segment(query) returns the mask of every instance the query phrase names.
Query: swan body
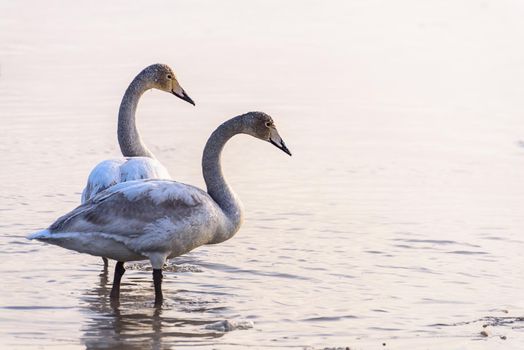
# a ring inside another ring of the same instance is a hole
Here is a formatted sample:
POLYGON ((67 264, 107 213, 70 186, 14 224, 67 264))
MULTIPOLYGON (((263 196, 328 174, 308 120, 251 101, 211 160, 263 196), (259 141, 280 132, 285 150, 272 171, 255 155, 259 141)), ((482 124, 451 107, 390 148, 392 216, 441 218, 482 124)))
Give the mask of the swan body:
POLYGON ((164 166, 155 158, 153 154, 143 143, 137 128, 135 115, 138 102, 144 92, 153 88, 168 92, 194 105, 193 101, 186 93, 178 82, 173 71, 169 66, 162 64, 155 64, 145 68, 135 77, 124 94, 120 107, 118 121, 118 140, 124 158, 104 161, 95 166, 88 177, 87 185, 82 193, 82 204, 97 194, 111 186, 121 182, 143 179, 154 178, 167 179, 171 177, 164 166))
POLYGON ((60 218, 47 229, 34 233, 28 237, 83 253, 110 258, 118 261, 115 270, 115 279, 111 296, 118 299, 120 279, 124 272, 123 262, 136 260, 149 259, 153 268, 153 276, 155 284, 155 303, 161 303, 161 269, 167 259, 184 254, 202 245, 222 242, 234 236, 241 226, 243 214, 241 203, 223 177, 220 159, 222 150, 226 142, 236 134, 245 133, 269 142, 291 155, 277 131, 270 116, 261 112, 251 112, 226 121, 213 132, 205 146, 202 161, 203 174, 207 188, 207 192, 192 186, 169 180, 158 180, 152 179, 123 182, 110 187, 60 218))
POLYGON ((150 180, 124 182, 113 186, 93 198, 87 203, 60 218, 48 229, 36 233, 31 237, 83 253, 110 258, 119 261, 129 261, 150 259, 156 269, 162 268, 166 258, 182 255, 201 245, 211 243, 216 235, 235 229, 217 204, 207 193, 195 187, 170 180, 150 180))

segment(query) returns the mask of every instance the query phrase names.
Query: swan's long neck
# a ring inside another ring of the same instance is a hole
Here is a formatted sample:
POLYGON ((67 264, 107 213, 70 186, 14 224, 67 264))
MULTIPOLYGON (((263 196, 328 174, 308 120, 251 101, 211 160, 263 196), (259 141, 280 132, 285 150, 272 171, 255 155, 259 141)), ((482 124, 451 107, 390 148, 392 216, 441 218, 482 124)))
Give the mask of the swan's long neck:
POLYGON ((143 93, 152 87, 142 72, 131 82, 124 95, 120 107, 118 121, 118 140, 122 154, 126 157, 131 157, 142 156, 154 158, 154 156, 142 142, 136 123, 135 116, 138 102, 143 93))
POLYGON ((208 193, 221 208, 228 220, 226 232, 217 233, 212 243, 218 243, 226 240, 232 237, 238 230, 242 222, 242 205, 224 178, 221 165, 221 153, 226 142, 235 135, 242 132, 242 116, 238 116, 224 123, 214 131, 208 140, 204 149, 202 162, 203 174, 208 193))

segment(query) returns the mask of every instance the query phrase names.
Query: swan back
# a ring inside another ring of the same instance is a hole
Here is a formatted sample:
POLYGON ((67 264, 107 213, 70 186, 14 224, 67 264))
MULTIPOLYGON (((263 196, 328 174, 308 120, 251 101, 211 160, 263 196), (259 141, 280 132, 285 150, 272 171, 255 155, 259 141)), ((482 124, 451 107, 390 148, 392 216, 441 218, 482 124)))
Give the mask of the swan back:
POLYGON ((170 175, 166 168, 157 160, 149 157, 133 157, 129 158, 113 159, 103 161, 96 166, 91 172, 88 178, 87 184, 82 194, 82 204, 99 193, 116 184, 129 181, 144 179, 171 179, 170 175))

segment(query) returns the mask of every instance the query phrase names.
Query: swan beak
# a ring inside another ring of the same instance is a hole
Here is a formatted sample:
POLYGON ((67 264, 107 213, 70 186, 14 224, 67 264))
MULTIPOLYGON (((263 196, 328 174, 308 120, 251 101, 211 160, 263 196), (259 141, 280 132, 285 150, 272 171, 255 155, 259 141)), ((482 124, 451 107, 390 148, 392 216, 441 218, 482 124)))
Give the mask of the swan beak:
POLYGON ((191 99, 183 89, 180 89, 180 92, 175 92, 175 90, 171 90, 172 94, 189 103, 195 106, 195 102, 191 99))
POLYGON ((290 151, 287 147, 282 139, 276 130, 277 129, 272 129, 270 135, 269 142, 290 156, 292 155, 290 151))

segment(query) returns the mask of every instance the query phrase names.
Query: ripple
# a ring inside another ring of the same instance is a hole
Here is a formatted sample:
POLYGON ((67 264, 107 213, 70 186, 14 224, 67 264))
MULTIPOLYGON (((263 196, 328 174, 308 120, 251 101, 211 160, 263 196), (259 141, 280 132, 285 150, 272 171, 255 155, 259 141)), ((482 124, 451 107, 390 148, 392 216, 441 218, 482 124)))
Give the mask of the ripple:
POLYGON ((6 306, 0 307, 0 309, 11 310, 29 310, 27 311, 34 310, 59 310, 74 309, 77 307, 69 306, 39 306, 33 305, 31 306, 6 306))
POLYGON ((359 317, 352 315, 345 315, 341 316, 323 316, 307 318, 301 320, 301 321, 306 322, 327 322, 338 321, 346 319, 356 319, 359 317))
POLYGON ((254 322, 247 320, 248 321, 242 320, 238 321, 232 320, 233 321, 226 320, 222 320, 224 321, 220 321, 206 325, 204 328, 206 329, 215 330, 221 332, 230 332, 234 330, 246 330, 254 327, 254 322))
POLYGON ((477 323, 481 323, 484 328, 488 326, 496 327, 501 326, 512 326, 516 324, 519 325, 519 328, 524 327, 524 316, 515 317, 509 316, 487 316, 480 318, 469 321, 463 321, 451 323, 439 323, 428 325, 430 327, 451 327, 467 325, 477 323))
POLYGON ((446 253, 451 254, 469 255, 483 255, 488 254, 487 252, 479 251, 471 251, 461 250, 457 250, 455 251, 449 251, 446 253))
POLYGON ((243 269, 228 265, 224 264, 216 263, 202 263, 206 268, 214 270, 218 270, 237 274, 242 273, 253 275, 262 276, 282 278, 300 280, 312 280, 312 278, 302 276, 294 274, 285 273, 279 272, 270 272, 258 270, 250 269, 243 269))
POLYGON ((369 330, 382 331, 401 331, 401 329, 399 328, 383 327, 368 327, 369 330))
MULTIPOLYGON (((169 263, 163 266, 163 271, 168 272, 178 272, 183 273, 187 272, 200 273, 204 270, 198 266, 189 264, 185 264, 179 265, 169 263)), ((152 267, 147 263, 136 263, 134 264, 126 265, 126 269, 132 270, 143 271, 152 271, 152 267)))
POLYGON ((434 298, 423 298, 417 303, 426 304, 457 304, 464 305, 473 304, 473 302, 460 301, 456 300, 432 299, 434 298))
POLYGON ((480 247, 479 245, 469 244, 471 243, 460 242, 452 240, 448 240, 426 239, 412 239, 398 238, 394 238, 393 241, 399 241, 409 243, 427 244, 431 244, 443 246, 450 245, 456 245, 474 247, 480 247))

